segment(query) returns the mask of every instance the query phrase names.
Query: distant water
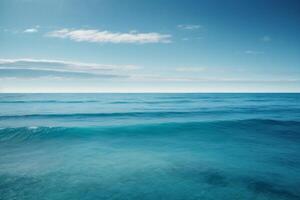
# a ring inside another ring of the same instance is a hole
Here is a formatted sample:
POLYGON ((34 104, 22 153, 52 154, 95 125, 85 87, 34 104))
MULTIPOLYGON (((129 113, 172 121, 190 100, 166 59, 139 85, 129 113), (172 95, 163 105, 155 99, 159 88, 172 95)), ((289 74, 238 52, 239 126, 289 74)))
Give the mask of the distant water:
POLYGON ((68 199, 77 200, 114 199, 122 200, 127 199, 142 200, 146 199, 181 200, 300 200, 300 94, 0 94, 0 200, 18 200, 57 200, 68 199))

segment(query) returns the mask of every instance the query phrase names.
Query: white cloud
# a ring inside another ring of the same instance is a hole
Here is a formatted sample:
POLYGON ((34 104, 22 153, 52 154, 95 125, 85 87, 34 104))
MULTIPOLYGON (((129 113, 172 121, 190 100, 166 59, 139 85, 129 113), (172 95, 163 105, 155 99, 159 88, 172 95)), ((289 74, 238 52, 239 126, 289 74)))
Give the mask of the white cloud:
POLYGON ((58 76, 67 77, 78 77, 76 78, 85 77, 122 77, 127 76, 128 71, 135 70, 139 69, 139 67, 134 65, 109 65, 105 64, 85 63, 56 60, 30 59, 0 59, 0 69, 2 72, 2 78, 6 74, 10 76, 14 75, 18 76, 22 76, 26 75, 30 73, 34 73, 34 75, 43 76, 47 76, 47 74, 58 76))
POLYGON ((147 43, 170 43, 171 41, 171 35, 167 34, 160 34, 155 32, 145 33, 139 33, 135 31, 132 31, 128 33, 124 33, 105 31, 107 30, 101 31, 93 29, 78 29, 76 30, 62 29, 54 31, 50 32, 45 36, 52 37, 61 38, 65 38, 79 42, 86 41, 84 42, 106 43, 138 43, 142 44, 147 43))
POLYGON ((126 75, 122 75, 105 73, 92 73, 81 71, 83 72, 77 71, 63 70, 49 69, 33 68, 29 68, 23 69, 25 68, 9 67, 0 67, 0 78, 23 78, 27 79, 47 77, 52 78, 65 78, 77 78, 81 79, 90 78, 123 78, 127 77, 126 75))
POLYGON ((150 75, 144 74, 135 74, 128 77, 128 78, 132 80, 139 81, 149 81, 154 82, 152 81, 163 82, 204 82, 221 83, 225 82, 234 83, 241 83, 245 82, 252 83, 262 83, 283 82, 300 82, 300 79, 294 78, 288 78, 279 79, 275 78, 255 79, 234 78, 214 77, 209 77, 203 78, 199 77, 193 77, 173 76, 164 76, 152 74, 150 75))
POLYGON ((182 72, 177 74, 171 73, 169 75, 155 74, 154 73, 148 74, 144 74, 140 71, 136 71, 140 67, 133 65, 113 65, 90 63, 85 63, 56 60, 30 59, 0 59, 0 79, 12 78, 19 79, 53 78, 70 79, 91 79, 89 78, 98 79, 113 79, 133 81, 139 84, 139 81, 160 82, 233 82, 281 82, 299 82, 300 79, 291 77, 285 77, 281 79, 277 77, 267 77, 264 79, 260 79, 225 77, 223 75, 213 76, 208 76, 199 73, 206 70, 206 68, 200 67, 181 67, 174 69, 178 72, 182 72), (189 76, 189 74, 184 74, 184 72, 189 72, 197 74, 197 76, 189 76))
POLYGON ((38 29, 36 28, 28 28, 30 29, 26 29, 22 32, 27 33, 34 33, 38 32, 38 29))
POLYGON ((267 36, 263 36, 261 39, 261 41, 265 42, 269 42, 273 39, 271 37, 266 35, 267 36))
POLYGON ((179 24, 181 25, 177 25, 177 28, 184 30, 194 30, 199 29, 204 27, 202 25, 192 24, 179 24))
POLYGON ((175 69, 177 70, 175 71, 182 72, 202 72, 206 70, 206 68, 202 67, 180 67, 175 69))
POLYGON ((264 52, 262 51, 255 51, 251 50, 247 50, 243 53, 248 54, 255 55, 264 54, 264 52))
POLYGON ((117 65, 103 64, 89 63, 75 62, 59 60, 36 59, 27 58, 22 59, 0 59, 0 66, 11 66, 34 67, 36 66, 40 68, 45 68, 49 67, 53 68, 60 69, 83 70, 88 70, 92 71, 103 70, 122 70, 120 71, 136 70, 141 68, 135 65, 117 65))

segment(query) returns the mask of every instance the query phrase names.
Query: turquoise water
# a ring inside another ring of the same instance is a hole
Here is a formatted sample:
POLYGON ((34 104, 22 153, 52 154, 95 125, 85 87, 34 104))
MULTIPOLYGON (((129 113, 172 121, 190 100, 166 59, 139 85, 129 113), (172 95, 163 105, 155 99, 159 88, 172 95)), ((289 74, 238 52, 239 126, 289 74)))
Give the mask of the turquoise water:
POLYGON ((0 94, 0 200, 20 199, 24 200, 35 199, 41 200, 82 199, 169 199, 173 200, 180 199, 265 200, 300 199, 300 94, 0 94))

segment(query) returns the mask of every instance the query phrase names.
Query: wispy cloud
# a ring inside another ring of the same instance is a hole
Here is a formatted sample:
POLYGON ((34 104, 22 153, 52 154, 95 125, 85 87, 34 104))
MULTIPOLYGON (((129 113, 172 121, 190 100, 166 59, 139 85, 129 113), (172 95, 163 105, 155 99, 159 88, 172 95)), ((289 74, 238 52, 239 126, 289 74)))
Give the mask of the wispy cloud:
POLYGON ((58 69, 62 69, 62 68, 66 69, 77 70, 90 70, 94 71, 101 70, 136 70, 141 68, 135 65, 117 65, 103 64, 89 63, 75 62, 60 60, 35 59, 28 58, 24 58, 22 59, 0 59, 0 66, 15 66, 21 67, 19 66, 26 67, 36 67, 45 68, 50 67, 58 69))
POLYGON ((6 76, 11 77, 15 76, 18 77, 39 77, 43 76, 60 77, 86 78, 91 77, 98 78, 109 77, 107 78, 116 77, 123 77, 127 76, 126 72, 139 69, 139 67, 134 65, 109 65, 90 63, 83 63, 66 61, 56 60, 29 59, 28 59, 0 59, 0 64, 1 78, 6 76))
POLYGON ((194 24, 179 24, 181 25, 177 25, 177 28, 184 30, 194 30, 199 29, 204 27, 202 25, 194 24))
POLYGON ((98 73, 93 73, 74 71, 75 72, 64 70, 43 69, 33 68, 29 68, 25 69, 21 68, 10 68, 0 67, 0 78, 39 78, 43 77, 56 78, 78 78, 82 79, 89 78, 115 78, 128 77, 124 75, 109 74, 105 73, 102 74, 98 73))
POLYGON ((38 29, 34 28, 28 28, 30 29, 26 29, 22 32, 27 33, 34 33, 38 32, 38 29))
POLYGON ((265 52, 261 51, 247 50, 243 53, 252 55, 256 55, 265 54, 263 53, 265 52))
POLYGON ((116 32, 111 32, 106 30, 102 31, 93 29, 79 29, 75 30, 65 29, 59 29, 61 30, 56 30, 48 33, 45 35, 49 37, 64 38, 72 40, 79 42, 83 42, 108 43, 137 43, 141 44, 150 43, 170 43, 171 41, 171 35, 167 34, 162 34, 154 32, 145 33, 133 32, 124 33, 116 32))
POLYGON ((269 36, 266 35, 262 37, 261 40, 261 41, 265 42, 269 42, 273 39, 269 36))
POLYGON ((149 75, 146 74, 142 75, 137 74, 129 77, 129 79, 137 81, 148 81, 153 82, 151 81, 164 82, 202 82, 221 83, 225 82, 234 83, 263 83, 284 82, 300 82, 300 79, 296 78, 285 78, 279 79, 275 78, 255 79, 232 78, 214 77, 208 77, 204 78, 198 77, 200 78, 194 77, 173 76, 169 76, 153 75, 155 74, 149 75))
POLYGON ((202 67, 180 67, 176 68, 176 71, 181 72, 202 72, 206 70, 206 68, 202 67))
POLYGON ((35 27, 28 28, 23 31, 25 33, 35 33, 39 31, 38 29, 41 27, 38 25, 33 26, 35 27))
POLYGON ((63 79, 74 79, 78 80, 83 79, 109 79, 126 81, 133 81, 137 83, 141 81, 156 82, 210 82, 214 83, 221 82, 233 82, 231 83, 245 82, 300 82, 300 79, 291 77, 279 79, 275 77, 270 77, 263 79, 248 79, 229 77, 225 77, 221 75, 215 76, 207 76, 203 74, 201 76, 197 76, 207 69, 203 67, 179 67, 175 69, 179 73, 171 75, 153 74, 155 73, 148 74, 144 74, 140 71, 138 66, 132 65, 110 65, 90 63, 85 63, 56 60, 30 59, 0 59, 0 79, 36 79, 40 78, 63 79), (198 74, 195 76, 189 76, 192 74, 184 74, 185 72, 198 74))

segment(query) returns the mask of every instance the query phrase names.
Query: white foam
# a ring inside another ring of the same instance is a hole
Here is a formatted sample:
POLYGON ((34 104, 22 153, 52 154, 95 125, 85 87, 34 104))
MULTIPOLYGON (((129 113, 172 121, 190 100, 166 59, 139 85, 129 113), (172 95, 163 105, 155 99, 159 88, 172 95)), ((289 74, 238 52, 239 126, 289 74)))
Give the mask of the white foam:
POLYGON ((28 127, 28 129, 37 129, 39 127, 35 126, 32 126, 28 127))

